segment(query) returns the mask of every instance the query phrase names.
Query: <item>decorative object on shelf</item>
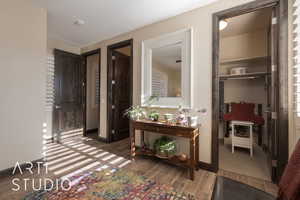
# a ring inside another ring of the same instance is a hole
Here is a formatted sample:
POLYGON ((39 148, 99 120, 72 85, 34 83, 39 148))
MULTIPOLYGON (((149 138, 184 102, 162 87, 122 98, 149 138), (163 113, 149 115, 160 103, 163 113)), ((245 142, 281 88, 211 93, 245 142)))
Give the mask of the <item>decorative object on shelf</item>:
POLYGON ((175 140, 171 139, 171 138, 164 136, 160 138, 155 140, 154 145, 154 149, 157 156, 164 158, 173 157, 176 152, 176 144, 175 140))
MULTIPOLYGON (((155 110, 150 109, 148 116, 150 120, 154 121, 158 121, 160 113, 155 110)), ((146 106, 151 107, 153 103, 159 100, 159 97, 155 96, 151 96, 145 103, 146 106)))
POLYGON ((153 121, 158 121, 160 115, 159 112, 158 112, 154 110, 152 110, 151 112, 150 110, 149 118, 153 121))
MULTIPOLYGON (((131 120, 138 120, 142 119, 146 117, 146 110, 142 107, 138 105, 139 106, 132 106, 126 110, 125 109, 124 116, 128 116, 131 120)), ((156 101, 160 98, 156 96, 151 96, 145 103, 145 105, 150 106, 156 101)))
POLYGON ((165 115, 164 113, 164 118, 167 123, 169 123, 173 120, 174 116, 173 114, 167 113, 165 115))
POLYGON ((180 106, 179 104, 178 109, 176 116, 176 124, 185 124, 186 120, 186 115, 185 111, 187 111, 183 109, 181 105, 180 106))
POLYGON ((234 67, 236 68, 232 68, 230 71, 230 75, 240 75, 248 73, 247 72, 247 68, 245 67, 234 67))
POLYGON ((146 113, 145 109, 139 106, 131 106, 131 107, 127 109, 124 113, 124 116, 128 116, 131 120, 140 120, 140 119, 145 117, 146 113))
POLYGON ((186 154, 182 153, 176 157, 178 158, 178 159, 183 162, 187 160, 188 158, 186 154))
POLYGON ((198 123, 198 116, 187 116, 187 125, 190 126, 196 126, 198 123))

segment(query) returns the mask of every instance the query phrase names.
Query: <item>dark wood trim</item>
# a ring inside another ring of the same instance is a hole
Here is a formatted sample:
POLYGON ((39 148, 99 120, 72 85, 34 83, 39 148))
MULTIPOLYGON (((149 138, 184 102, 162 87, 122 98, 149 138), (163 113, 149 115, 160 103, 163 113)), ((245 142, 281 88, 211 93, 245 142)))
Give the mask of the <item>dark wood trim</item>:
POLYGON ((113 65, 112 62, 112 53, 114 49, 123 48, 121 47, 131 46, 130 66, 130 75, 131 73, 130 80, 130 105, 132 105, 133 93, 133 39, 129 39, 129 40, 124 41, 110 45, 107 48, 107 140, 108 142, 112 142, 112 136, 111 132, 112 128, 112 102, 113 98, 112 89, 112 81, 113 71, 111 70, 113 65))
MULTIPOLYGON (((87 105, 86 101, 87 93, 87 57, 90 56, 97 54, 99 54, 99 75, 100 86, 99 89, 99 94, 101 94, 101 50, 100 48, 95 50, 94 50, 84 53, 81 55, 83 58, 84 71, 83 76, 84 77, 83 80, 84 85, 83 90, 83 105, 84 109, 83 114, 83 136, 87 136, 88 132, 88 131, 86 128, 86 123, 87 105)), ((101 95, 99 98, 99 124, 97 130, 100 129, 100 121, 101 99, 101 95)))
POLYGON ((213 45, 212 54, 212 150, 211 148, 212 154, 211 160, 212 160, 213 171, 217 172, 219 168, 218 128, 219 126, 219 71, 218 71, 220 59, 219 58, 219 41, 220 37, 219 32, 219 20, 240 15, 261 9, 279 6, 280 14, 279 20, 278 20, 280 29, 279 50, 279 64, 278 68, 279 74, 279 111, 278 115, 279 127, 278 141, 280 141, 278 149, 278 160, 277 181, 280 177, 287 162, 288 158, 288 87, 288 81, 287 77, 288 73, 287 59, 288 39, 287 18, 288 14, 287 9, 287 0, 256 0, 256 1, 232 8, 213 14, 213 26, 212 47, 213 45))
POLYGON ((91 133, 98 132, 99 129, 97 128, 93 129, 86 130, 86 135, 90 134, 91 133))
POLYGON ((228 9, 212 14, 219 19, 224 19, 241 15, 265 8, 269 8, 277 5, 280 0, 256 0, 256 1, 245 4, 228 9))
MULTIPOLYGON (((0 179, 7 177, 13 176, 12 172, 13 172, 15 166, 8 168, 0 171, 0 179)), ((41 159, 33 160, 35 161, 31 161, 29 162, 33 164, 33 168, 35 168, 39 165, 36 163, 40 163, 45 161, 44 160, 42 157, 41 159)), ((31 166, 31 165, 27 163, 24 163, 20 164, 19 162, 21 170, 23 171, 27 170, 25 169, 31 166)), ((13 175, 19 174, 19 170, 15 171, 18 173, 15 174, 13 175)), ((42 167, 44 166, 42 165, 41 165, 42 167)))
POLYGON ((101 55, 101 49, 100 48, 98 49, 92 50, 88 52, 86 52, 82 54, 81 55, 85 57, 93 55, 98 54, 100 53, 101 55))
POLYGON ((213 164, 209 163, 204 163, 206 162, 199 161, 198 163, 198 167, 201 169, 213 172, 215 172, 213 164))
POLYGON ((58 49, 54 49, 53 51, 54 55, 56 54, 60 54, 64 55, 65 53, 65 55, 77 57, 81 55, 73 53, 72 53, 62 50, 58 49))
POLYGON ((219 149, 218 143, 219 119, 219 87, 219 81, 220 81, 218 76, 219 72, 219 36, 219 24, 220 16, 217 14, 213 14, 213 29, 212 48, 213 46, 212 55, 212 59, 213 57, 212 64, 212 133, 211 162, 213 171, 216 172, 218 171, 219 163, 219 157, 218 153, 219 149))
POLYGON ((278 73, 279 81, 279 99, 278 120, 278 124, 279 128, 278 141, 280 141, 278 144, 278 148, 277 153, 278 151, 277 175, 277 182, 279 182, 281 176, 288 161, 288 141, 289 135, 288 120, 289 120, 288 115, 288 60, 288 1, 284 0, 280 0, 279 11, 280 26, 279 27, 279 41, 278 45, 279 53, 278 55, 279 59, 278 73))

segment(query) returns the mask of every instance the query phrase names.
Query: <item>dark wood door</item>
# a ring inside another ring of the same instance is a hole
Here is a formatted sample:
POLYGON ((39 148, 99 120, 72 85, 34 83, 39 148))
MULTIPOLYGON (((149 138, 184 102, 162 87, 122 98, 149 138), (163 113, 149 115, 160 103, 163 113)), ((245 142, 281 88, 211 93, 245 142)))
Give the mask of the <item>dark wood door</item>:
POLYGON ((83 69, 82 60, 81 56, 55 49, 54 53, 55 57, 55 74, 54 78, 55 100, 53 115, 53 133, 57 134, 58 141, 60 140, 61 136, 64 132, 75 130, 83 128, 83 84, 83 69))
POLYGON ((129 119, 124 115, 124 111, 130 107, 130 57, 115 51, 112 51, 113 77, 112 77, 114 84, 113 83, 112 101, 112 140, 114 141, 122 139, 129 137, 129 119))

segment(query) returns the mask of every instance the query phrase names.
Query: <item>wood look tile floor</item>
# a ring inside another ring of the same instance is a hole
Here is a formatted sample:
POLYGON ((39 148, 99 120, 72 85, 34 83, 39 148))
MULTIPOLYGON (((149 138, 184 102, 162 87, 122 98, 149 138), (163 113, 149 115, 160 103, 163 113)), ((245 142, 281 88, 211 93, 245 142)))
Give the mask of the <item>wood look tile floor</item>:
MULTIPOLYGON (((44 168, 39 175, 36 168, 33 175, 28 172, 21 174, 9 176, 0 179, 0 200, 8 200, 21 199, 32 190, 31 181, 27 186, 27 190, 24 192, 24 183, 18 182, 23 190, 16 192, 11 189, 17 187, 12 184, 12 178, 29 178, 37 180, 39 178, 49 178, 53 179, 72 176, 88 171, 92 171, 101 168, 124 168, 135 171, 138 174, 143 175, 160 183, 173 186, 176 190, 192 194, 196 196, 201 200, 207 200, 211 199, 214 185, 217 174, 203 170, 196 171, 194 181, 189 180, 187 170, 176 167, 154 159, 139 157, 134 161, 129 160, 130 145, 128 139, 109 144, 103 143, 95 140, 93 135, 90 137, 80 137, 81 133, 70 132, 64 136, 61 144, 53 143, 46 144, 46 155, 48 167, 47 175, 44 168), (73 137, 74 133, 80 136, 73 137)), ((263 180, 255 179, 245 176, 235 174, 231 172, 220 171, 219 174, 250 185, 272 194, 276 194, 276 186, 263 180)))

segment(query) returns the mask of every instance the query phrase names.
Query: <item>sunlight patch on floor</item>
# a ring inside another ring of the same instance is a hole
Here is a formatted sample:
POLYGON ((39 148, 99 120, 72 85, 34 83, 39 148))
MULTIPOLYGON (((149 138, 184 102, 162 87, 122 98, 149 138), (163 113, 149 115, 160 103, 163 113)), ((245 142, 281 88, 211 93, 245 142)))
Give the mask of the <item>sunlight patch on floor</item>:
MULTIPOLYGON (((77 136, 72 139, 69 138, 61 140, 61 143, 49 143, 45 144, 45 151, 46 155, 45 159, 46 161, 45 165, 47 165, 49 171, 58 176, 62 179, 70 178, 75 176, 93 172, 94 171, 100 171, 104 169, 110 169, 110 173, 114 171, 118 168, 126 167, 131 161, 126 159, 122 157, 94 146, 91 144, 85 142, 92 140, 91 138, 77 137, 77 136)), ((69 132, 64 134, 65 136, 73 133, 69 132)), ((76 184, 74 183, 79 180, 74 180, 72 184, 76 184)))

